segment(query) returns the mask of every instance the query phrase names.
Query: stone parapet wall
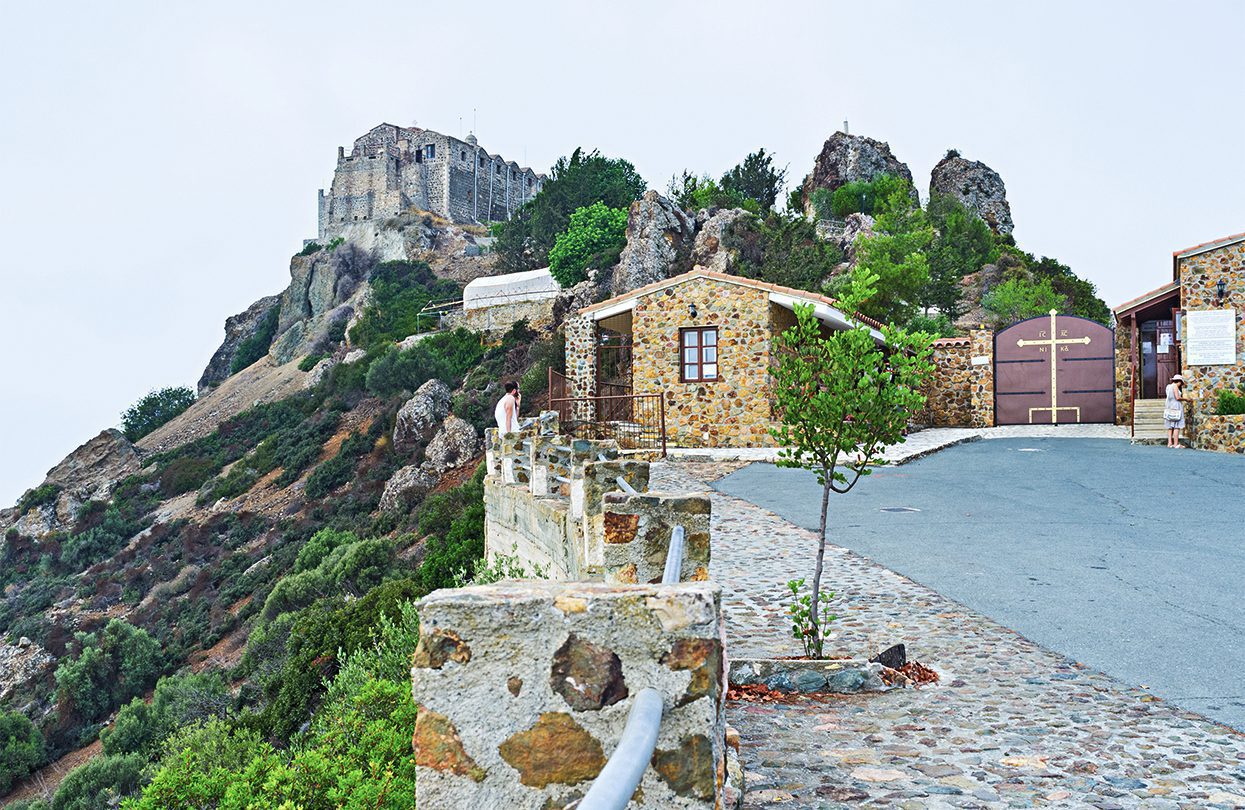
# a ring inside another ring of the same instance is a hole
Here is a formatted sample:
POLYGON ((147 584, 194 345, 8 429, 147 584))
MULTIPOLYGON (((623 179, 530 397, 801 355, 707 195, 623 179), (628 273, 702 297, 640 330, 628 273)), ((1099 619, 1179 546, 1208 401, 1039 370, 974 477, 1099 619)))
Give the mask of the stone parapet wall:
POLYGON ((413 742, 416 765, 416 804, 422 808, 507 808, 513 810, 560 808, 582 797, 617 745, 636 697, 645 687, 657 690, 665 707, 654 754, 629 808, 719 808, 726 794, 725 686, 719 586, 705 582, 663 586, 615 586, 599 583, 505 582, 494 585, 437 591, 417 603, 422 635, 412 663, 413 697, 419 708, 413 742))
POLYGON ((989 361, 971 367, 971 427, 991 427, 995 425, 994 399, 995 395, 994 366, 994 332, 984 328, 973 330, 970 334, 970 361, 976 357, 986 357, 989 361))
POLYGON ((604 495, 604 567, 607 581, 621 584, 656 583, 661 581, 673 530, 677 526, 683 526, 685 542, 680 581, 707 581, 710 559, 710 501, 707 495, 689 495, 652 492, 629 494, 616 491, 604 495))
POLYGON ((485 553, 489 560, 499 555, 517 556, 527 570, 538 571, 551 579, 562 580, 583 579, 586 573, 578 549, 576 525, 570 515, 569 502, 554 499, 533 497, 525 488, 506 484, 493 477, 486 477, 484 482, 485 522, 485 553))

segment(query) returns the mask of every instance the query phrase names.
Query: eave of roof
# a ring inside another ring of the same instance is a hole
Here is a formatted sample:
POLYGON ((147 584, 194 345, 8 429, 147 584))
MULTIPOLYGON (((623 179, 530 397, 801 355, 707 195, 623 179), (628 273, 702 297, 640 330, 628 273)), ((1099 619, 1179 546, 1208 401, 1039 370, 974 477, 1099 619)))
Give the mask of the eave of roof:
POLYGON ((1113 309, 1118 317, 1139 309, 1160 299, 1166 295, 1174 293, 1178 294, 1180 289, 1180 282, 1176 280, 1168 283, 1124 303, 1113 309))
MULTIPOLYGON (((702 269, 694 269, 689 272, 643 286, 580 310, 580 314, 590 314, 614 307, 621 303, 648 295, 654 292, 699 278, 703 278, 789 296, 813 303, 820 303, 839 310, 840 305, 832 298, 811 292, 783 286, 735 275, 725 274, 702 269)), ((851 317, 877 330, 884 328, 880 322, 855 312, 851 317)))

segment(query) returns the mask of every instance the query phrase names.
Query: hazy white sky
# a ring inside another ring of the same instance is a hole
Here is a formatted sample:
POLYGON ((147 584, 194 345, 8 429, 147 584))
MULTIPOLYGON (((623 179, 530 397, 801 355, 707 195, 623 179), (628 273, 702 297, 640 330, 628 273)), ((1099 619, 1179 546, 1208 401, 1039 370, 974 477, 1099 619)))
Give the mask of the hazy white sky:
POLYGON ((950 146, 999 170, 1006 184, 1021 247, 1062 260, 1095 282, 1110 305, 1169 280, 1171 250, 1245 229, 1244 4, 1233 2, 780 2, 422 2, 90 2, 6 3, 0 6, 0 292, 6 330, 0 345, 0 503, 11 503, 75 446, 117 420, 122 409, 154 386, 193 384, 221 339, 223 318, 286 286, 289 257, 315 229, 315 190, 330 183, 336 149, 382 120, 465 134, 475 109, 482 146, 542 170, 580 144, 630 159, 654 188, 683 168, 719 174, 758 146, 773 151, 798 183, 823 142, 847 117, 852 131, 888 141, 925 190, 930 169, 950 146))

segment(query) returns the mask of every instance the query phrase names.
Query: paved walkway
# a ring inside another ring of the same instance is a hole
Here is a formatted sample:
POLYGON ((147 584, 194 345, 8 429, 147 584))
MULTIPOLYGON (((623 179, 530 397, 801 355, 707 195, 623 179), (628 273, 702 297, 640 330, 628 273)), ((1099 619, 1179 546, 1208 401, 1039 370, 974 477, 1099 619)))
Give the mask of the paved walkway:
MULTIPOLYGON (((748 788, 745 807, 1005 808, 1010 807, 1178 808, 1245 807, 1245 737, 1048 651, 975 612, 845 549, 830 547, 826 559, 826 583, 838 591, 831 651, 860 656, 900 640, 908 644, 909 654, 941 672, 940 685, 870 696, 801 699, 793 704, 732 703, 727 719, 740 731, 748 788)), ((810 575, 816 536, 746 501, 714 492, 712 577, 723 584, 729 656, 799 655, 784 618, 786 580, 810 575)), ((710 478, 722 474, 722 465, 656 464, 651 488, 707 490, 699 468, 710 478)))
MULTIPOLYGON (((982 428, 933 428, 919 431, 908 436, 904 443, 886 448, 882 457, 888 464, 902 464, 960 443, 982 439, 1016 438, 1020 437, 1129 439, 1129 429, 1125 426, 1093 425, 1023 425, 982 428)), ((723 462, 732 461, 773 463, 778 457, 778 448, 686 448, 670 447, 667 455, 674 461, 705 462, 723 462)))

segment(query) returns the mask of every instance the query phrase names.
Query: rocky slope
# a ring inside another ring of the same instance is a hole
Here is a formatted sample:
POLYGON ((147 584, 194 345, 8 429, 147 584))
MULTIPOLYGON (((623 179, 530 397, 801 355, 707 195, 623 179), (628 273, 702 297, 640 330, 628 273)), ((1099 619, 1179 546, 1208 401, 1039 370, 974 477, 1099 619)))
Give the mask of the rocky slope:
POLYGON ((938 194, 954 197, 969 210, 974 212, 998 234, 1010 234, 1014 227, 1003 181, 999 174, 984 163, 964 159, 956 150, 951 150, 932 170, 929 189, 931 196, 938 194))

